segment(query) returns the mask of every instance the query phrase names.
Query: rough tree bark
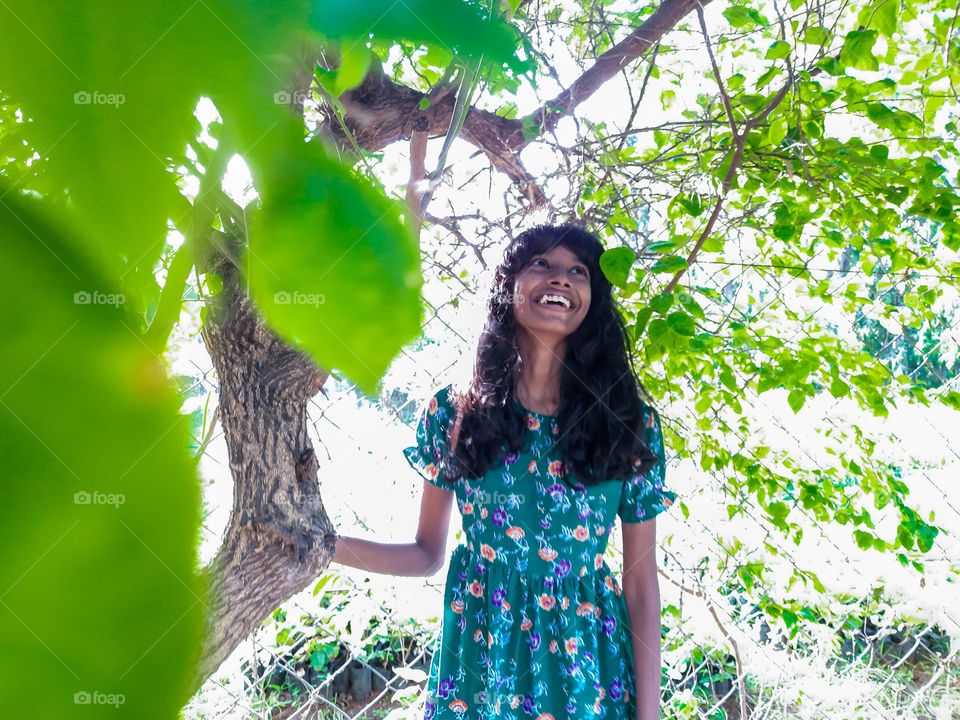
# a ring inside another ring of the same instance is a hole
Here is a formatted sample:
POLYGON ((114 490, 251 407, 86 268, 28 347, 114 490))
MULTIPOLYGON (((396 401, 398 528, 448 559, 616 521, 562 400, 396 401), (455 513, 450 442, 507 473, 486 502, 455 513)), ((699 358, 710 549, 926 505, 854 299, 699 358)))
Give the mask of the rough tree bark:
POLYGON ((225 280, 218 306, 209 314, 201 333, 219 377, 219 415, 226 441, 234 487, 232 513, 219 553, 205 570, 212 591, 207 600, 207 630, 194 681, 196 690, 275 607, 310 583, 328 567, 335 549, 335 531, 321 501, 317 459, 307 432, 307 402, 320 390, 328 375, 304 354, 294 350, 265 326, 254 311, 233 264, 221 256, 213 269, 225 280))

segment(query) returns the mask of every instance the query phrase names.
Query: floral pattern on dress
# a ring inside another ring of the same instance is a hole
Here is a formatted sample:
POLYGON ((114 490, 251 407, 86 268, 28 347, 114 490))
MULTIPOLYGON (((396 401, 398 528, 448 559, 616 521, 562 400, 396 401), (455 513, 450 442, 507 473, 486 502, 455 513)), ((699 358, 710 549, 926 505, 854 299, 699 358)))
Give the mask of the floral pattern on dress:
POLYGON ((645 472, 588 487, 565 475, 557 443, 559 433, 556 417, 530 411, 513 401, 527 419, 521 451, 507 454, 480 478, 453 478, 448 464, 448 436, 455 417, 449 385, 436 392, 421 409, 416 428, 416 444, 402 450, 410 465, 429 483, 455 493, 466 540, 452 549, 446 579, 441 631, 436 640, 427 686, 424 720, 497 717, 506 720, 571 720, 575 718, 635 718, 634 659, 626 606, 620 585, 605 559, 608 538, 618 516, 623 523, 646 521, 670 507, 678 495, 664 487, 665 457, 659 414, 650 406, 644 412, 645 440, 657 456, 657 462, 645 472))

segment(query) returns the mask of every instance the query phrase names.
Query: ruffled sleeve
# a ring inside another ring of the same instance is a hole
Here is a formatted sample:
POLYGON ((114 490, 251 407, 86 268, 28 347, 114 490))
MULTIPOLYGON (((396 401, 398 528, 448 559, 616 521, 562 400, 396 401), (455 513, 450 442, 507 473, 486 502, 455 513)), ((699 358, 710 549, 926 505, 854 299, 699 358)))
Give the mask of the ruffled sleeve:
POLYGON ((454 490, 455 482, 448 477, 448 458, 449 448, 448 433, 456 418, 455 411, 449 399, 449 392, 452 386, 448 385, 437 392, 421 406, 416 426, 416 444, 404 448, 403 452, 408 462, 427 482, 447 490, 454 490))
POLYGON ((643 412, 644 420, 643 424, 645 441, 657 457, 656 462, 643 473, 636 473, 625 479, 617 513, 623 523, 633 523, 645 521, 651 518, 670 507, 678 496, 675 492, 664 488, 664 483, 666 466, 664 444, 659 414, 654 407, 646 406, 643 412))

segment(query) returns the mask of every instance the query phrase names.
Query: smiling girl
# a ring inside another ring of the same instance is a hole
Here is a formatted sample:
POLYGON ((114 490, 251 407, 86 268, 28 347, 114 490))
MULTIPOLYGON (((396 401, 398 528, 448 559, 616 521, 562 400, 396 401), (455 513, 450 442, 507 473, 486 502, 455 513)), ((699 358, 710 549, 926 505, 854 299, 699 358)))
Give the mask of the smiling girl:
POLYGON ((421 406, 415 445, 405 448, 404 455, 425 481, 415 543, 387 544, 340 536, 334 561, 375 572, 402 575, 432 575, 443 565, 453 500, 463 519, 465 541, 452 549, 446 578, 443 619, 428 677, 425 719, 486 718, 557 720, 591 717, 655 720, 659 716, 661 616, 656 561, 656 516, 672 504, 678 494, 664 488, 665 454, 659 415, 634 371, 629 337, 599 260, 604 248, 596 236, 574 225, 537 226, 515 237, 497 270, 470 383, 464 388, 442 387, 421 406), (617 516, 623 526, 623 579, 618 583, 604 556, 617 516))

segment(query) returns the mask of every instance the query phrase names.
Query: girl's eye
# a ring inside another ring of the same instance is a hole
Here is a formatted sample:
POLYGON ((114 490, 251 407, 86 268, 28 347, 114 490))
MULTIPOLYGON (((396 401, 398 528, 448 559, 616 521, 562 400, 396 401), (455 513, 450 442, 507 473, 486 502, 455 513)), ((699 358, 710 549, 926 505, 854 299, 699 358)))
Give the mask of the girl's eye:
MULTIPOLYGON (((537 263, 541 263, 548 264, 544 258, 536 258, 531 261, 531 265, 536 265, 537 263)), ((578 271, 582 275, 586 276, 587 272, 585 268, 581 266, 577 266, 572 269, 578 271)))

